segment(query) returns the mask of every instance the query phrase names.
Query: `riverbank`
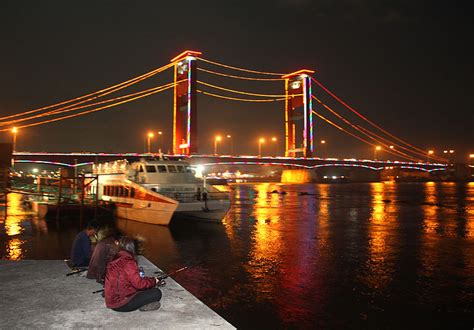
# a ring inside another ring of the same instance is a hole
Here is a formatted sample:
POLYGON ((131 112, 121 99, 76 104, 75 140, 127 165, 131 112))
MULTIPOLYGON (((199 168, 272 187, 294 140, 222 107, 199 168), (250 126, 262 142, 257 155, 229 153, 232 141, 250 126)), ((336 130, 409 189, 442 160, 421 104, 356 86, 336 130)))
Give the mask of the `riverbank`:
MULTIPOLYGON (((235 329, 232 325, 187 291, 171 278, 166 278, 166 285, 160 288, 164 292, 159 311, 121 313, 115 312, 105 307, 104 299, 100 293, 92 294, 103 287, 97 283, 85 277, 85 272, 69 276, 65 276, 70 270, 63 260, 24 260, 18 261, 0 260, 0 289, 2 296, 0 303, 0 308, 2 315, 2 327, 7 328, 149 328, 172 329, 210 329, 214 328, 227 329, 235 329)), ((144 268, 146 276, 152 276, 159 269, 144 257, 139 256, 139 264, 144 268)))

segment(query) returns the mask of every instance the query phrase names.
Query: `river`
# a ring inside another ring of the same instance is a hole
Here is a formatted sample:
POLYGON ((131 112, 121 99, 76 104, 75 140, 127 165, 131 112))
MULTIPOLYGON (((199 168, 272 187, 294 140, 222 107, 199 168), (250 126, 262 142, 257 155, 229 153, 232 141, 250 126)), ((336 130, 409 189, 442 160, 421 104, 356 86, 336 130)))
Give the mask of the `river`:
MULTIPOLYGON (((221 224, 174 221, 168 228, 119 219, 114 222, 126 234, 139 236, 143 241, 143 254, 162 269, 169 272, 188 265, 188 268, 173 276, 178 282, 239 329, 382 328, 422 327, 427 328, 473 328, 474 321, 474 183, 383 183, 349 184, 308 184, 288 185, 272 183, 244 184, 226 186, 232 197, 232 207, 221 224)), ((77 220, 61 218, 58 225, 54 219, 45 221, 20 208, 18 196, 10 195, 8 217, 0 221, 1 258, 6 259, 63 259, 68 257, 72 240, 80 228, 77 220)))

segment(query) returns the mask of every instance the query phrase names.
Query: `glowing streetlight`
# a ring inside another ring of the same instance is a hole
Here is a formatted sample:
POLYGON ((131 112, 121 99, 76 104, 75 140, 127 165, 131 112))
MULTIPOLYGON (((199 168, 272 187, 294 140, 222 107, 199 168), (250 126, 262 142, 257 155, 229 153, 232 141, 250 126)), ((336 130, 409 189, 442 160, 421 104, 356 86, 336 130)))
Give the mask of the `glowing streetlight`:
MULTIPOLYGON (((277 140, 278 142, 277 137, 273 137, 272 136, 271 141, 275 143, 276 146, 277 140)), ((279 147, 275 146, 275 156, 278 156, 278 148, 279 147)))
POLYGON ((470 154, 469 156, 470 164, 474 161, 474 154, 470 154))
POLYGON ((321 140, 320 142, 322 151, 324 151, 321 153, 321 157, 327 157, 326 152, 326 140, 321 140))
POLYGON ((427 162, 431 161, 430 160, 430 156, 434 154, 434 151, 432 150, 428 150, 427 155, 427 162))
POLYGON ((214 140, 214 155, 217 155, 217 149, 218 141, 219 143, 222 139, 222 137, 220 136, 216 136, 214 140))
POLYGON ((229 134, 225 137, 230 140, 230 149, 231 149, 230 153, 232 156, 233 152, 233 143, 232 136, 229 134))
POLYGON ((17 127, 13 127, 11 131, 12 133, 13 142, 12 145, 12 151, 15 152, 16 150, 16 144, 17 134, 18 130, 17 127))
MULTIPOLYGON (((162 137, 163 132, 161 131, 156 132, 158 133, 158 137, 157 141, 159 142, 161 140, 159 139, 161 135, 162 137)), ((159 143, 158 144, 158 152, 161 153, 161 147, 159 143)))
POLYGON ((265 139, 264 138, 260 138, 258 141, 258 157, 261 157, 261 151, 262 145, 265 141, 265 139))
POLYGON ((151 153, 151 138, 155 137, 154 136, 154 133, 150 132, 147 135, 147 153, 151 153))
POLYGON ((380 146, 376 146, 374 150, 374 159, 376 162, 377 158, 377 151, 381 150, 382 148, 380 146))

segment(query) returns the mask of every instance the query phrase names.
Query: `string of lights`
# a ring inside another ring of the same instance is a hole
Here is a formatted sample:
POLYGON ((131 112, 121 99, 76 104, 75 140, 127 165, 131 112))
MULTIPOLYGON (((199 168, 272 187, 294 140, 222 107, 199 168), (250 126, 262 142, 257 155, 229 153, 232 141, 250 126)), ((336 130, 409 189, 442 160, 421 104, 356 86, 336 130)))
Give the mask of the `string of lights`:
MULTIPOLYGON (((51 119, 39 122, 27 124, 22 126, 17 127, 20 129, 28 127, 36 126, 54 122, 71 118, 88 114, 109 108, 122 104, 130 102, 144 97, 164 91, 173 87, 174 83, 169 86, 156 90, 152 91, 148 93, 115 103, 101 107, 85 111, 78 113, 51 119)), ((0 132, 9 131, 9 129, 0 129, 0 132)))
POLYGON ((216 62, 205 59, 201 57, 197 57, 197 59, 214 65, 224 67, 230 69, 246 72, 257 74, 267 75, 280 76, 285 75, 285 73, 266 72, 253 70, 246 69, 237 67, 231 66, 216 62))
MULTIPOLYGON (((395 152, 400 156, 411 157, 411 156, 397 149, 392 149, 390 147, 391 142, 385 143, 381 141, 385 140, 381 138, 377 140, 373 135, 370 135, 361 129, 360 126, 354 125, 348 120, 341 115, 325 104, 319 99, 316 96, 312 95, 312 98, 316 100, 319 104, 336 116, 354 129, 358 131, 368 137, 372 140, 385 147, 390 149, 394 152, 395 152)), ((404 148, 401 146, 396 145, 398 149, 398 147, 404 148)), ((416 153, 414 152, 409 150, 407 151, 411 152, 416 153)))
POLYGON ((126 81, 103 89, 98 91, 94 92, 72 99, 64 101, 54 104, 36 109, 20 113, 2 117, 0 117, 0 121, 8 119, 26 115, 53 108, 62 105, 81 100, 84 100, 68 106, 73 106, 84 103, 91 100, 110 94, 114 92, 130 86, 146 79, 150 78, 150 77, 166 70, 175 64, 171 63, 166 65, 134 78, 130 79, 126 81), (86 98, 93 96, 94 94, 95 96, 87 100, 82 99, 86 98))
POLYGON ((197 83, 205 86, 225 91, 239 94, 252 96, 269 97, 275 97, 279 98, 281 97, 285 98, 287 96, 284 94, 261 94, 248 92, 235 90, 222 87, 214 85, 204 82, 198 80, 197 83))
POLYGON ((280 78, 257 78, 240 76, 232 75, 227 74, 214 71, 201 68, 197 68, 198 71, 200 71, 212 74, 226 77, 230 78, 246 80, 259 81, 284 81, 284 79, 280 78))
POLYGON ((347 108, 358 116, 366 121, 373 126, 389 136, 402 143, 422 153, 426 154, 427 153, 423 150, 410 144, 399 138, 390 133, 368 119, 346 103, 341 99, 338 97, 318 81, 313 77, 311 77, 312 81, 314 82, 330 95, 347 108))
POLYGON ((240 101, 249 102, 274 102, 283 101, 287 98, 266 99, 249 99, 230 97, 221 95, 208 92, 199 90, 196 91, 204 95, 211 96, 218 98, 220 98, 230 100, 240 101))
MULTIPOLYGON (((46 117, 59 114, 73 111, 90 107, 98 105, 112 102, 131 97, 143 94, 163 88, 170 87, 176 83, 172 82, 167 84, 155 87, 145 90, 125 95, 110 99, 75 107, 68 107, 67 109, 63 109, 45 113, 35 115, 11 121, 11 123, 15 123, 27 121, 38 118, 46 117)), ((176 82, 179 83, 184 80, 176 82)))
MULTIPOLYGON (((365 143, 374 147, 378 146, 377 145, 352 133, 346 130, 340 126, 316 112, 317 111, 312 110, 313 115, 314 114, 329 124, 333 126, 351 136, 365 143)), ((411 157, 401 156, 396 154, 389 149, 390 150, 386 150, 387 152, 401 157, 412 161, 419 161, 416 159, 411 157)))

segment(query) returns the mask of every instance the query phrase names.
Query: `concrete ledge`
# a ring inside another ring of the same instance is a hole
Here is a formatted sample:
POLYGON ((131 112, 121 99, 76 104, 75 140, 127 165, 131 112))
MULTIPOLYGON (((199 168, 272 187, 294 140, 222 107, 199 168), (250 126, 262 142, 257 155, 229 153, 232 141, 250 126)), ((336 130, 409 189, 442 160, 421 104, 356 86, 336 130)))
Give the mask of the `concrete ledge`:
MULTIPOLYGON (((136 311, 128 313, 119 313, 105 307, 104 298, 99 294, 91 293, 102 288, 95 280, 90 280, 85 277, 85 272, 69 276, 65 276, 70 270, 63 260, 24 260, 18 261, 0 260, 0 287, 1 297, 0 302, 1 328, 145 328, 176 329, 235 329, 234 327, 178 284, 170 278, 166 278, 166 286, 160 288, 163 293, 161 308, 157 311, 144 312, 136 311)), ((140 256, 139 263, 144 269, 146 275, 151 276, 159 269, 145 258, 140 256)))

